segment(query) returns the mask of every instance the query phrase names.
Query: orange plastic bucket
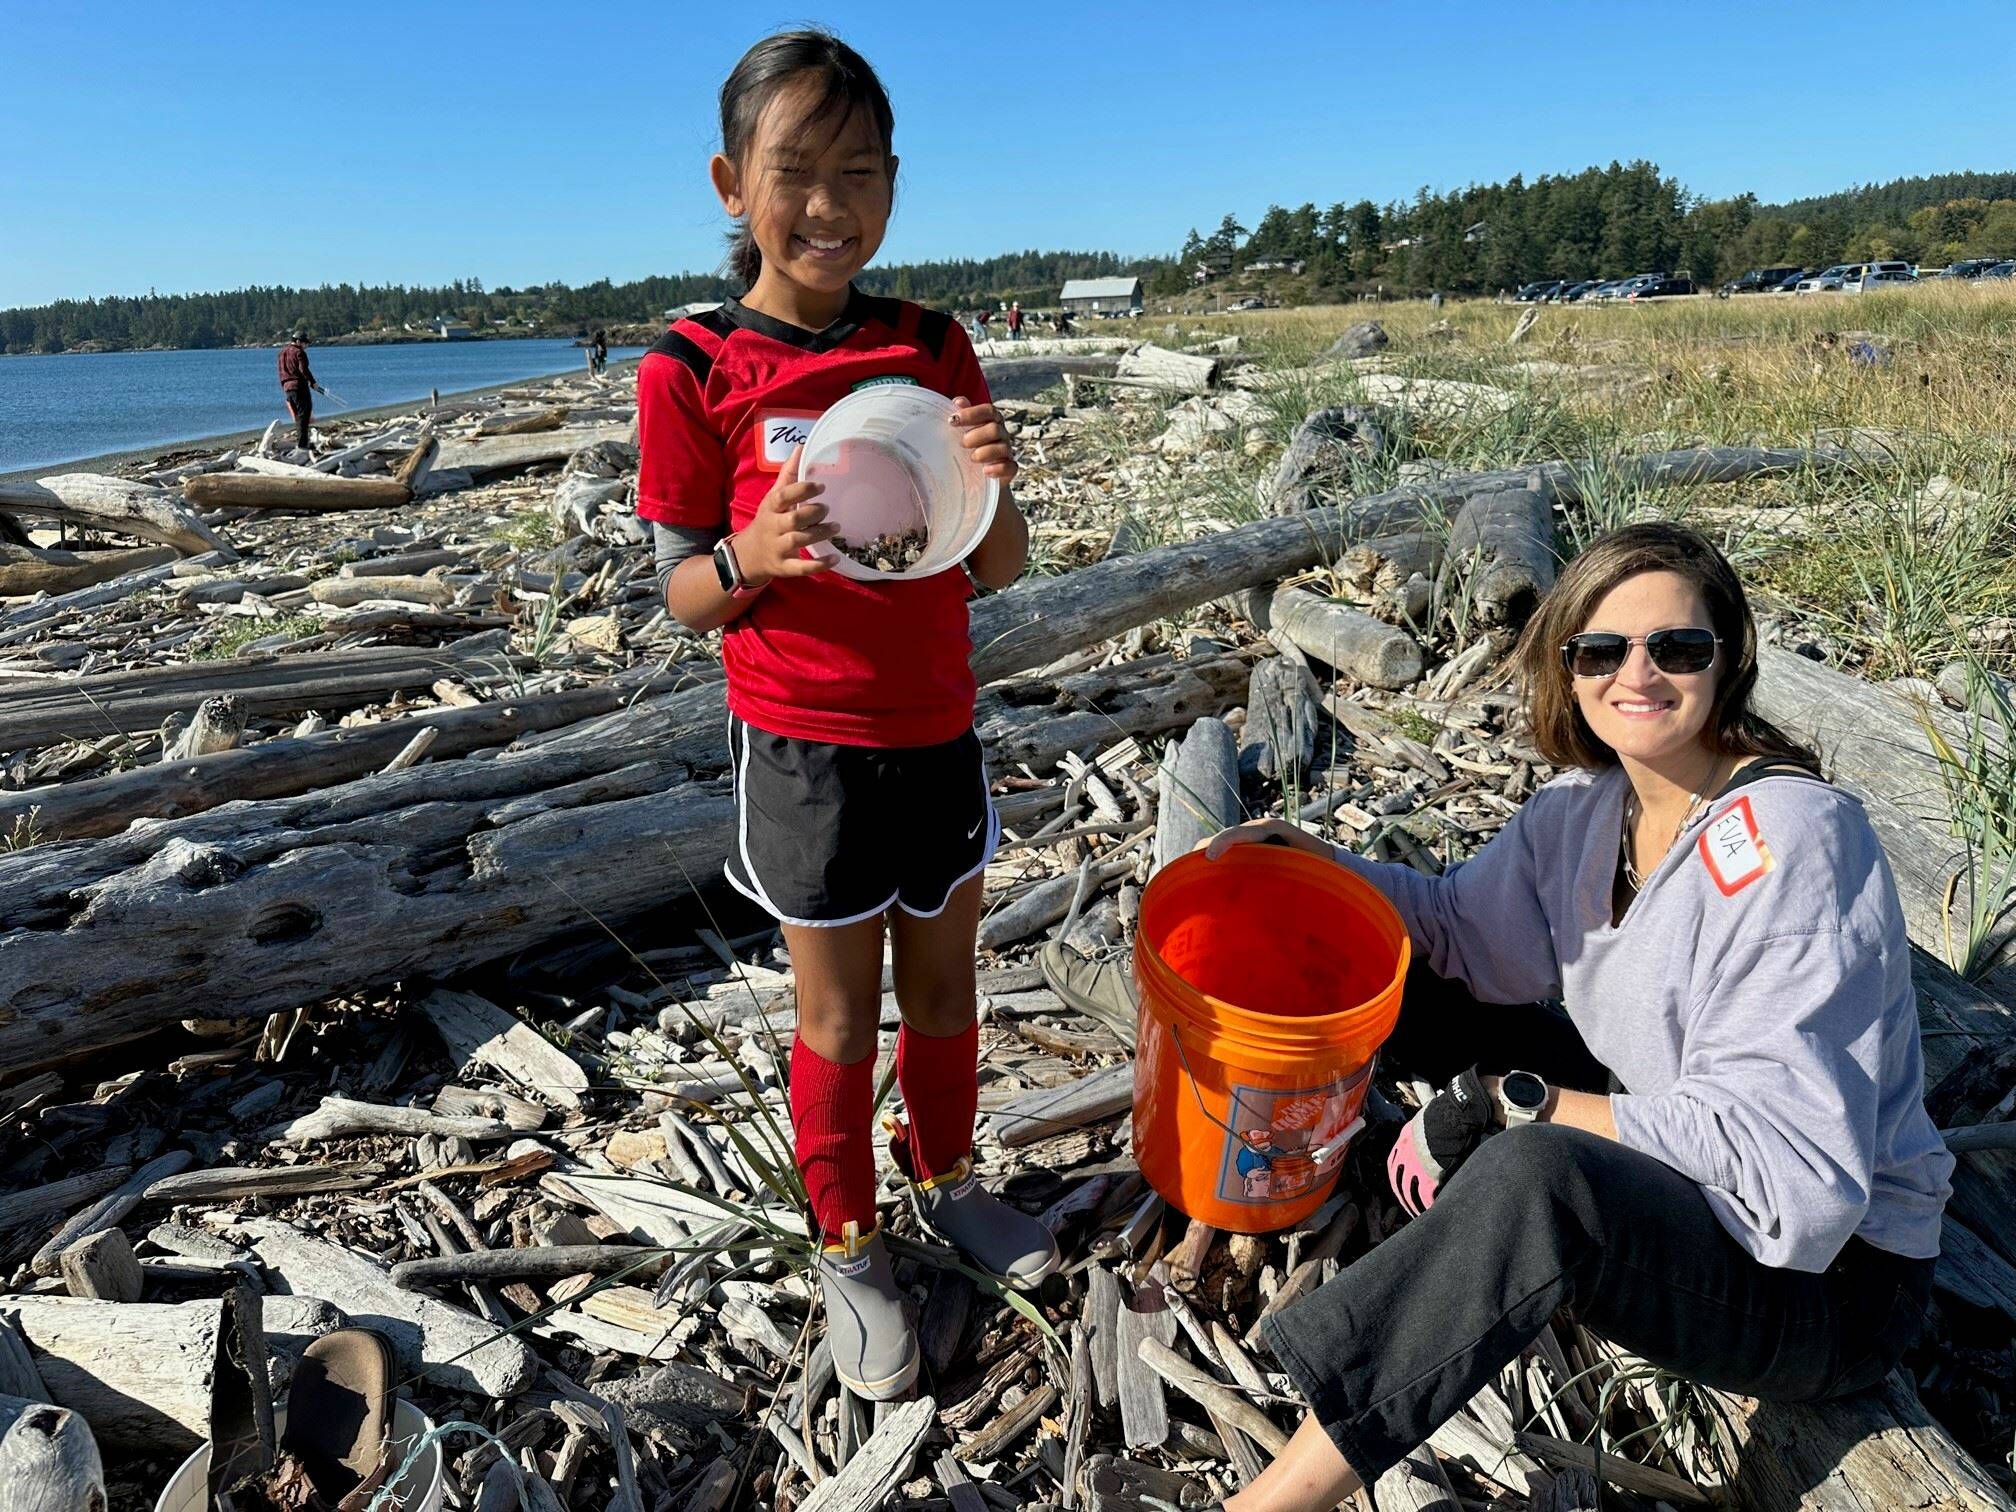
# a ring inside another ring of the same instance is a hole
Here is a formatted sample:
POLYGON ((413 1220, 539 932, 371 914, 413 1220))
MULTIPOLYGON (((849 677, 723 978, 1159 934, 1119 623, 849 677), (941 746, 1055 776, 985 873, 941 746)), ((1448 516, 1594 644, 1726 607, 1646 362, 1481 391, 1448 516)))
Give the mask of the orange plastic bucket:
POLYGON ((1212 862, 1193 852, 1164 868, 1144 890, 1133 959, 1141 1010, 1135 1061, 1133 1147, 1137 1164, 1154 1188, 1189 1217, 1231 1232, 1265 1233, 1298 1222, 1327 1200, 1360 1117, 1376 1053, 1397 1019, 1412 946, 1398 914, 1375 888, 1342 867, 1297 849, 1249 843, 1212 862))

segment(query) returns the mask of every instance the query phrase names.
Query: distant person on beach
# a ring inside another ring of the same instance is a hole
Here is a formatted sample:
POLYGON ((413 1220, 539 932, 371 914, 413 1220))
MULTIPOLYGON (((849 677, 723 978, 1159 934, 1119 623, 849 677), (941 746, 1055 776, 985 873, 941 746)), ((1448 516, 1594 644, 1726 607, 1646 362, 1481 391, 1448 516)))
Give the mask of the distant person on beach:
POLYGON ((296 424, 296 446, 303 451, 310 450, 310 434, 312 415, 312 393, 325 393, 310 369, 305 332, 297 332, 278 354, 278 378, 287 404, 296 424))
POLYGON ((1021 341, 1024 315, 1018 302, 1012 302, 1005 318, 1010 341, 1021 341))
POLYGON ((977 336, 977 341, 984 343, 990 339, 990 333, 989 329, 992 317, 992 310, 983 307, 976 316, 977 336))
POLYGON ((598 328, 593 331, 589 346, 589 368, 591 376, 599 377, 606 368, 608 347, 605 330, 598 328))

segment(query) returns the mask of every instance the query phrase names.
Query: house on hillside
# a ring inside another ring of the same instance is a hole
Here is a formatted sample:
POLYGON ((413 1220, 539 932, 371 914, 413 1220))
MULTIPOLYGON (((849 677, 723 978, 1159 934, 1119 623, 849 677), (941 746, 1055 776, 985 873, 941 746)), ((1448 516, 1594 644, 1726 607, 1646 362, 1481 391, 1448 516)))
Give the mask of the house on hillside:
POLYGON ((1252 262, 1246 265, 1246 272, 1264 272, 1275 271, 1298 275, 1304 271, 1306 264, 1302 259, 1273 258, 1252 262))
POLYGON ((473 338, 472 330, 466 322, 442 316, 437 318, 435 324, 437 336, 442 339, 451 340, 468 340, 473 338))
POLYGON ((1120 312, 1142 307, 1143 301, 1143 282, 1137 277, 1109 277, 1067 280, 1059 296, 1062 307, 1071 314, 1098 314, 1120 312))

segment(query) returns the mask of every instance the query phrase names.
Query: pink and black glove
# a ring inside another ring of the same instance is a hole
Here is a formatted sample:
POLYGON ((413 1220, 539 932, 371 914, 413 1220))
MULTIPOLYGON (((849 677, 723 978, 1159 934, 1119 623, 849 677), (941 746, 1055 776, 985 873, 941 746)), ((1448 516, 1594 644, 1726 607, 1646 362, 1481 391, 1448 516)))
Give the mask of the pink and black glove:
POLYGON ((1492 1100, 1474 1066, 1457 1076, 1446 1089, 1434 1097, 1405 1125, 1387 1160, 1388 1179, 1400 1204, 1410 1215, 1418 1216, 1434 1203, 1442 1185, 1496 1128, 1492 1100))

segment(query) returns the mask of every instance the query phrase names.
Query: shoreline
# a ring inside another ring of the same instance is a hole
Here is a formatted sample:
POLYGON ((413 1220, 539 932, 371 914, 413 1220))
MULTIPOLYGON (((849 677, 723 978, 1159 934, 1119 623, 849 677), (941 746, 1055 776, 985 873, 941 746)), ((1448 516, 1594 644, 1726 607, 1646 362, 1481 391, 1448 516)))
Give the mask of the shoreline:
MULTIPOLYGON (((218 451, 258 441, 267 429, 264 425, 246 430, 164 441, 137 448, 0 472, 0 484, 23 482, 68 472, 109 472, 120 466, 156 460, 171 452, 186 450, 218 451)), ((317 424, 371 420, 405 414, 428 401, 428 395, 422 394, 406 400, 318 415, 317 424)), ((579 369, 564 369, 553 372, 532 374, 503 382, 440 394, 441 402, 471 400, 490 396, 525 384, 585 374, 579 369)), ((609 372, 633 370, 639 358, 611 360, 609 372)))

